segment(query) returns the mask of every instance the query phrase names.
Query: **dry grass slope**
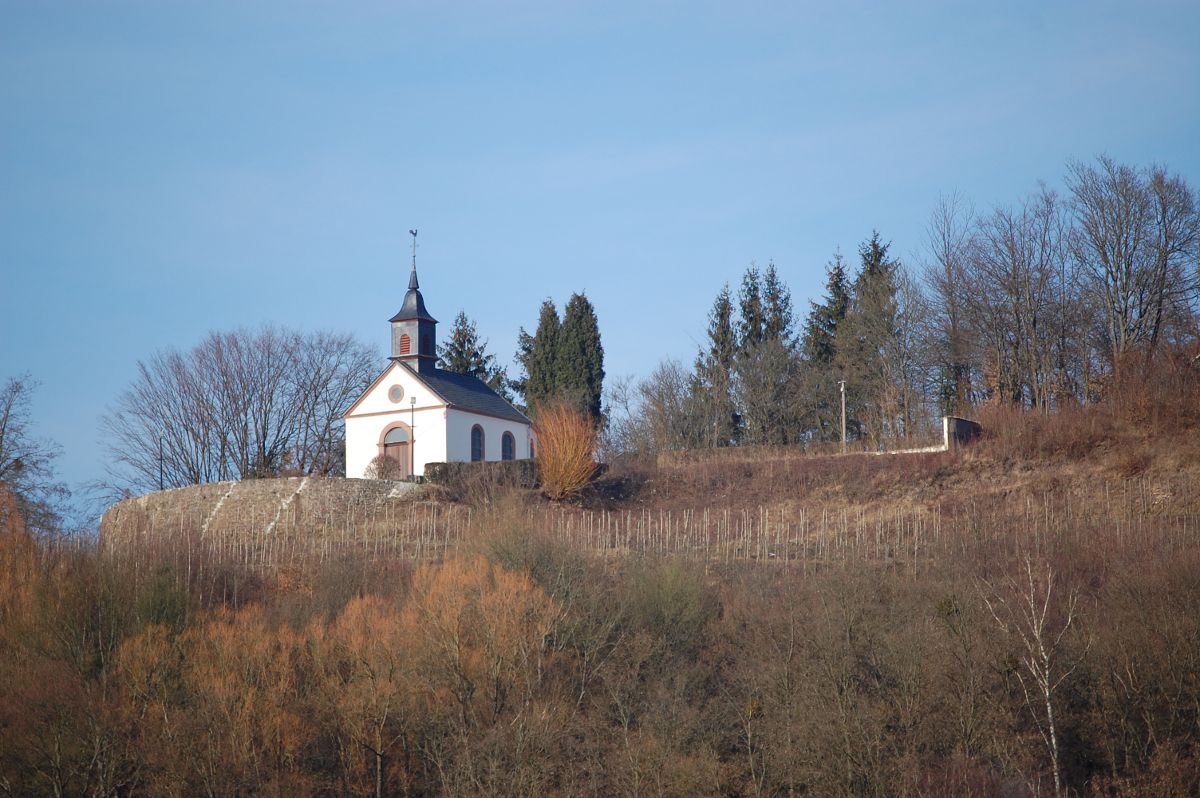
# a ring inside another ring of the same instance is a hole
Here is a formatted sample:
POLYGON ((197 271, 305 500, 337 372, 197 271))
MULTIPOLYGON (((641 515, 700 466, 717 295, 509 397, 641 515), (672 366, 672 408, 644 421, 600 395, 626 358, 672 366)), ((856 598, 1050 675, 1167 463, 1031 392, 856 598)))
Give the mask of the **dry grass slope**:
POLYGON ((530 492, 512 491, 510 499, 490 497, 488 506, 400 498, 395 484, 368 480, 288 479, 224 483, 163 492, 121 502, 107 512, 102 524, 103 549, 143 573, 166 560, 191 583, 213 580, 230 569, 287 574, 355 557, 375 564, 442 559, 461 546, 473 546, 503 526, 605 555, 652 554, 714 565, 748 562, 808 570, 861 561, 917 572, 972 545, 1006 555, 1085 540, 1111 547, 1192 546, 1200 542, 1200 444, 1192 434, 1154 435, 1080 413, 1058 417, 1010 416, 992 421, 992 434, 976 446, 955 452, 877 457, 864 455, 799 457, 790 452, 743 462, 695 457, 663 467, 614 468, 580 501, 554 504, 530 492))

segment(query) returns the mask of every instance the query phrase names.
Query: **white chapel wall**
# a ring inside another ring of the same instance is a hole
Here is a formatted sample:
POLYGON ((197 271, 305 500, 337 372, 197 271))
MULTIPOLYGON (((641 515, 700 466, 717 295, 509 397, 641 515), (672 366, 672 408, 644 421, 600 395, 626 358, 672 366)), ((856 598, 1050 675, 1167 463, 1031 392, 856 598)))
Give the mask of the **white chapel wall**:
POLYGON ((392 364, 385 372, 383 377, 362 399, 346 419, 346 476, 353 478, 362 478, 370 462, 381 452, 379 442, 385 428, 397 421, 414 426, 413 464, 416 474, 422 474, 426 463, 444 461, 446 457, 446 409, 442 401, 426 388, 402 365, 392 364), (396 385, 402 386, 403 394, 398 403, 389 398, 390 389, 396 385), (417 401, 414 409, 411 401, 414 397, 417 401))
POLYGON ((393 364, 346 418, 346 476, 353 478, 362 478, 372 460, 381 452, 380 441, 386 428, 395 422, 414 426, 412 457, 415 474, 421 475, 430 462, 469 461, 471 456, 471 429, 476 423, 484 429, 486 461, 501 460, 501 440, 504 432, 511 432, 514 439, 514 454, 516 459, 530 458, 530 425, 447 407, 404 366, 393 364), (401 385, 404 393, 399 402, 390 401, 389 392, 394 385, 401 385), (417 399, 415 411, 410 401, 413 397, 417 399))
POLYGON ((363 416, 353 416, 346 419, 346 476, 353 478, 362 478, 371 460, 381 453, 379 442, 386 428, 396 421, 414 427, 411 453, 415 473, 423 474, 425 465, 430 462, 443 462, 447 459, 445 427, 447 410, 443 405, 414 410, 398 410, 388 413, 363 416))
POLYGON ((484 429, 484 459, 488 461, 497 461, 501 459, 501 438, 505 431, 512 432, 514 439, 514 454, 516 459, 528 459, 530 455, 530 428, 527 424, 506 420, 453 408, 448 411, 447 428, 447 452, 449 461, 469 461, 471 457, 471 429, 476 423, 484 429))

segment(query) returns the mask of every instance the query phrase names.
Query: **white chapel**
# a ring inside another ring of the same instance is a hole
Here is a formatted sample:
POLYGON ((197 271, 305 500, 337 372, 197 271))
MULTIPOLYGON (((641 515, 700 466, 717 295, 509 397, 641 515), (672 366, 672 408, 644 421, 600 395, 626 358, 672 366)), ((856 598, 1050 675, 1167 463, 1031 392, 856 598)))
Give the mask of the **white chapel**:
POLYGON ((427 463, 439 462, 528 459, 532 456, 532 425, 528 418, 476 377, 437 369, 436 340, 436 321, 427 310, 418 284, 415 254, 407 292, 400 310, 391 320, 391 362, 345 413, 346 477, 363 478, 372 459, 384 454, 398 462, 406 475, 423 475, 427 463))

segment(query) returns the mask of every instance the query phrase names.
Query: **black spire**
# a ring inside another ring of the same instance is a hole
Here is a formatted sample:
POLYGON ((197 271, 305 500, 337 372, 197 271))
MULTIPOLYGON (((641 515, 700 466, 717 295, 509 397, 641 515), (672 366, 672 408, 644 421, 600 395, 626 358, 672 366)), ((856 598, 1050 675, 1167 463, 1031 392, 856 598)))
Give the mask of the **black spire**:
POLYGON ((419 287, 416 271, 416 259, 417 239, 418 229, 410 229, 409 233, 412 237, 412 262, 411 271, 408 288, 410 291, 417 290, 419 287))
POLYGON ((422 295, 420 294, 416 266, 416 242, 417 230, 413 229, 409 231, 413 238, 412 247, 412 263, 407 292, 404 299, 402 307, 398 313, 388 321, 395 323, 403 321, 419 320, 437 323, 436 320, 430 315, 425 307, 422 295))

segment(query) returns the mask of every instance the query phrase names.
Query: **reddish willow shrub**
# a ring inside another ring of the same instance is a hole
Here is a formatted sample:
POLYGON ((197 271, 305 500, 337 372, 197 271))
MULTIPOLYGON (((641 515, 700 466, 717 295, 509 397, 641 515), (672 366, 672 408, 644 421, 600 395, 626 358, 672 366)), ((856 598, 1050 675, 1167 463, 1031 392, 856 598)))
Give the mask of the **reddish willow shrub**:
POLYGON ((598 468, 594 458, 597 440, 596 430, 588 416, 562 401, 555 401, 538 407, 534 427, 536 438, 536 453, 544 491, 551 499, 560 500, 579 493, 591 480, 598 468))

